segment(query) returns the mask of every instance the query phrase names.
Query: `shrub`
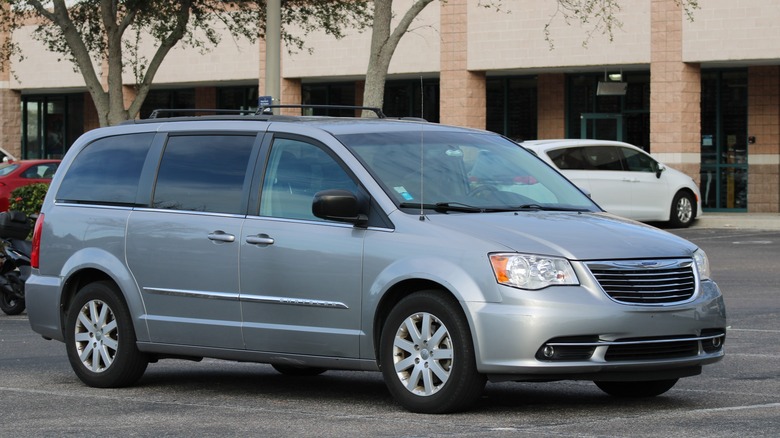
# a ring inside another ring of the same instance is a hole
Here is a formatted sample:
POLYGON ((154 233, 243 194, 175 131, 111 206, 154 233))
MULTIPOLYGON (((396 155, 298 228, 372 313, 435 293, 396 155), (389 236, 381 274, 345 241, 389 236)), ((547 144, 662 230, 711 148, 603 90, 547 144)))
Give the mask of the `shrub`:
POLYGON ((30 215, 39 213, 42 207, 43 201, 49 187, 49 185, 45 183, 37 183, 17 188, 12 191, 9 204, 9 210, 25 212, 25 214, 30 215))

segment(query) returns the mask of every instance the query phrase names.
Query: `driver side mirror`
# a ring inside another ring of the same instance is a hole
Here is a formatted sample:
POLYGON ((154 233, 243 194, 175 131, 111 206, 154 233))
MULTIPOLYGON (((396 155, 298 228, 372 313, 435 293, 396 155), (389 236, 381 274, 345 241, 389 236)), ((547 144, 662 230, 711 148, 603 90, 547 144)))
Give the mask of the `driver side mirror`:
POLYGON ((319 218, 333 221, 351 223, 357 226, 364 226, 368 221, 368 217, 364 214, 360 213, 359 203, 355 194, 346 190, 333 189, 316 192, 312 204, 312 213, 319 218))
POLYGON ((664 166, 658 165, 656 172, 655 171, 656 178, 660 178, 662 174, 666 169, 664 166))

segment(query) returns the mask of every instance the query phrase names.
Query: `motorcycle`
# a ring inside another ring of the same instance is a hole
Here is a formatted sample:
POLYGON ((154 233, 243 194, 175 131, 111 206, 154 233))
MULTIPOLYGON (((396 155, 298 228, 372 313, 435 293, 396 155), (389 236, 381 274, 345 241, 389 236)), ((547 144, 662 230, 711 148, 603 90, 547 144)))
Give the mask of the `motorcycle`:
POLYGON ((32 222, 36 218, 30 217, 23 213, 15 211, 0 212, 0 310, 9 315, 16 315, 25 310, 25 297, 24 286, 31 273, 30 257, 32 250, 32 243, 27 238, 32 228, 32 222))

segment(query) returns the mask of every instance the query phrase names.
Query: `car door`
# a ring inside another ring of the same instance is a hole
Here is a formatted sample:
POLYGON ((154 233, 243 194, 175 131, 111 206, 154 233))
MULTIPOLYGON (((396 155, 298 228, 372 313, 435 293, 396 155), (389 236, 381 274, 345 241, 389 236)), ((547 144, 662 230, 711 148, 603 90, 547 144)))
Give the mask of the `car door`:
POLYGON ((631 186, 627 176, 623 169, 619 152, 614 146, 578 146, 550 151, 548 155, 565 176, 580 187, 589 190, 592 199, 608 212, 621 216, 630 217, 632 211, 631 186))
POLYGON ((362 255, 365 230, 348 224, 326 221, 313 216, 311 207, 314 194, 320 190, 333 189, 358 190, 355 181, 323 145, 307 139, 276 137, 272 142, 260 193, 259 214, 247 217, 241 239, 240 275, 244 341, 248 350, 339 357, 358 357, 360 332, 362 255))
POLYGON ((144 318, 149 328, 151 342, 172 344, 232 348, 243 348, 239 296, 238 269, 241 230, 246 211, 248 189, 254 164, 256 135, 223 135, 188 134, 169 137, 165 146, 156 179, 151 208, 135 209, 130 216, 127 228, 127 263, 141 291, 146 311, 144 318))
POLYGON ((632 208, 631 217, 638 220, 662 220, 667 218, 671 207, 671 195, 669 191, 668 181, 663 172, 657 173, 660 165, 650 156, 640 151, 626 147, 619 147, 624 158, 627 170, 626 178, 631 182, 632 200, 632 208))

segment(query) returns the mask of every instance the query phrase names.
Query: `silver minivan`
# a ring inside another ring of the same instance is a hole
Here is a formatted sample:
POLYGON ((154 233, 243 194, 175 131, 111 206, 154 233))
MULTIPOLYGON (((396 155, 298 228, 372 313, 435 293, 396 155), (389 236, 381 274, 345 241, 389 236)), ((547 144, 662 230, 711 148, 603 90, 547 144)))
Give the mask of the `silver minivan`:
POLYGON ((652 397, 670 390, 679 378, 700 374, 703 366, 723 359, 727 319, 720 289, 711 279, 707 256, 693 244, 660 230, 605 213, 574 185, 529 151, 496 134, 411 120, 326 118, 258 115, 188 117, 145 120, 87 132, 69 149, 51 185, 34 232, 33 274, 27 284, 28 317, 32 328, 46 338, 64 342, 75 374, 90 387, 129 386, 141 378, 148 364, 164 358, 209 358, 267 363, 286 375, 315 375, 331 369, 381 371, 388 388, 400 405, 413 412, 444 413, 467 409, 478 399, 487 381, 589 380, 611 396, 652 397))

